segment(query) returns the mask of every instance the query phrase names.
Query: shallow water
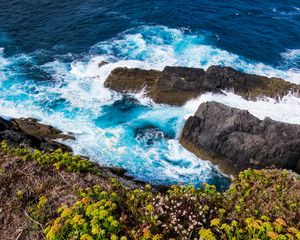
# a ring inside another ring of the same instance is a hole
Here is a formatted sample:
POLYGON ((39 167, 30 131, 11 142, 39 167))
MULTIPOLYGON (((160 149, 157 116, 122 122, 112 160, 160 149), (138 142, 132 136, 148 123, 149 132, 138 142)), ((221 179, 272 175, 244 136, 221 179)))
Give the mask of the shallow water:
POLYGON ((59 128, 66 132, 74 132, 77 140, 67 142, 76 153, 85 155, 105 165, 124 167, 135 177, 155 184, 190 183, 200 186, 204 181, 226 187, 229 182, 208 162, 200 159, 180 146, 178 139, 185 119, 194 113, 201 102, 214 100, 235 107, 245 109, 261 119, 267 116, 276 120, 300 124, 300 100, 290 95, 286 96, 279 102, 266 98, 255 102, 247 101, 229 92, 226 96, 207 93, 181 107, 173 107, 155 104, 149 99, 145 98, 142 93, 124 96, 104 88, 103 84, 112 69, 122 66, 161 70, 167 65, 189 66, 206 68, 214 64, 230 66, 245 72, 281 77, 291 82, 300 83, 300 18, 299 3, 295 1, 275 1, 268 3, 257 1, 220 1, 191 1, 174 1, 171 7, 166 1, 100 1, 56 1, 42 1, 33 4, 32 1, 20 1, 0 2, 0 115, 8 117, 34 117, 59 128), (98 63, 104 60, 111 62, 99 68, 98 63))

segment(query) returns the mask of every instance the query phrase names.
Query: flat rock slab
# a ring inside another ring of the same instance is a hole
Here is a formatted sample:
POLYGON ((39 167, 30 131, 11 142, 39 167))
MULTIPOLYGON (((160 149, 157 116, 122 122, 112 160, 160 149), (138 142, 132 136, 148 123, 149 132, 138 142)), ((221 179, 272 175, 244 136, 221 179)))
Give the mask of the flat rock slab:
POLYGON ((219 103, 213 102, 208 102, 200 105, 194 116, 190 117, 185 124, 181 134, 180 141, 183 146, 197 155, 201 158, 207 159, 220 166, 221 170, 228 174, 235 174, 248 168, 255 168, 259 169, 269 167, 285 168, 300 172, 300 125, 284 123, 267 118, 260 120, 252 115, 247 111, 229 107, 219 103))

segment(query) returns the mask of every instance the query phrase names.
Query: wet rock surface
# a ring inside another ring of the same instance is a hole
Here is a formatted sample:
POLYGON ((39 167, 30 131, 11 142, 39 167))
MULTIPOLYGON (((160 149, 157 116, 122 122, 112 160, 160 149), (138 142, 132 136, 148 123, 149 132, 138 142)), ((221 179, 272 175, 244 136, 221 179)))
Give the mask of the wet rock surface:
POLYGON ((285 95, 290 91, 292 92, 299 93, 300 89, 299 85, 290 83, 279 78, 271 78, 250 74, 243 73, 234 69, 230 67, 211 66, 207 69, 204 80, 203 85, 203 89, 207 91, 211 91, 220 89, 224 89, 233 90, 237 94, 247 99, 252 100, 256 100, 257 97, 264 96, 275 98, 281 97, 285 95))
POLYGON ((247 111, 229 107, 219 103, 213 102, 208 102, 200 105, 195 115, 188 119, 182 131, 180 141, 184 147, 193 152, 203 159, 208 159, 219 166, 226 174, 235 174, 248 168, 255 168, 259 169, 267 167, 273 167, 290 169, 300 173, 300 125, 290 124, 275 121, 269 118, 265 118, 264 120, 260 120, 252 115, 247 111))
POLYGON ((191 99, 196 97, 205 92, 221 92, 221 90, 231 90, 243 97, 250 100, 254 100, 258 97, 263 96, 275 98, 281 97, 285 95, 290 91, 296 94, 300 93, 300 86, 283 80, 279 78, 271 78, 250 74, 246 74, 229 67, 213 66, 209 67, 206 72, 202 69, 198 68, 176 67, 167 66, 163 71, 148 70, 121 68, 114 69, 105 82, 104 86, 116 91, 123 92, 131 92, 135 93, 145 89, 149 95, 155 102, 174 105, 182 105, 191 99))
POLYGON ((105 82, 104 85, 106 87, 119 92, 131 92, 135 93, 141 91, 145 87, 147 91, 151 91, 153 89, 158 77, 159 77, 160 73, 159 71, 151 70, 144 70, 136 68, 131 69, 129 68, 115 68, 111 73, 105 82))
POLYGON ((24 118, 8 120, 0 117, 0 141, 6 140, 10 145, 16 146, 23 145, 29 147, 35 148, 40 150, 51 151, 60 148, 65 151, 73 151, 69 147, 61 143, 54 141, 54 139, 62 139, 66 140, 75 138, 70 135, 64 134, 59 130, 51 126, 39 123, 36 119, 28 118, 24 118))

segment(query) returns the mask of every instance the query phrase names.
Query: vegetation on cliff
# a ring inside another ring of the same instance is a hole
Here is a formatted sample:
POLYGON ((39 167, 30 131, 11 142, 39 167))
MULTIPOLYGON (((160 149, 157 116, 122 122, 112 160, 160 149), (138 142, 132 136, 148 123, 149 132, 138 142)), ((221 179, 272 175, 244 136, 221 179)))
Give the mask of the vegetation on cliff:
POLYGON ((72 239, 84 240, 95 239, 145 239, 201 239, 205 240, 226 239, 300 239, 300 179, 298 175, 290 171, 273 169, 259 170, 246 170, 237 177, 227 191, 222 193, 217 191, 215 187, 205 184, 202 189, 197 189, 191 186, 174 186, 165 192, 159 192, 146 185, 129 184, 122 180, 105 175, 102 169, 88 160, 81 157, 59 151, 49 153, 23 148, 14 148, 3 142, 0 148, 0 210, 0 230, 3 239, 47 239, 51 240, 72 239))

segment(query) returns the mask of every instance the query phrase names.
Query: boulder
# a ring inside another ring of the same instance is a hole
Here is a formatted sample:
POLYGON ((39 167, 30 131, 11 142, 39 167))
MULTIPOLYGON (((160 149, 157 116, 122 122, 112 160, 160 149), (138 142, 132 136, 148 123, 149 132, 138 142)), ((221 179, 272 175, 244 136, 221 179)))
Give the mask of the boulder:
POLYGON ((230 90, 243 97, 249 100, 256 100, 257 97, 263 96, 275 98, 281 97, 285 95, 290 91, 299 95, 300 90, 300 86, 283 80, 278 78, 271 78, 250 74, 243 73, 229 67, 213 66, 209 67, 206 72, 202 69, 198 68, 176 67, 166 66, 163 71, 148 70, 121 68, 114 69, 105 82, 104 86, 116 91, 123 92, 131 92, 135 93, 140 91, 144 88, 147 90, 148 96, 153 98, 154 102, 175 105, 183 105, 189 100, 196 97, 205 92, 221 92, 221 90, 230 90))
POLYGON ((41 150, 50 151, 60 148, 64 151, 73 151, 69 147, 61 143, 52 140, 55 139, 65 139, 63 140, 71 139, 75 139, 72 136, 64 134, 59 130, 50 126, 43 124, 39 123, 36 119, 28 118, 29 119, 22 118, 18 119, 6 120, 0 117, 0 141, 6 140, 10 145, 16 146, 23 145, 41 150))
POLYGON ((203 159, 207 159, 218 165, 223 172, 230 174, 235 174, 248 168, 255 168, 259 169, 269 167, 285 168, 300 172, 300 125, 278 122, 268 118, 261 120, 252 115, 247 111, 229 107, 219 103, 213 102, 208 102, 200 105, 194 116, 190 117, 185 124, 181 134, 180 141, 183 146, 203 159))

